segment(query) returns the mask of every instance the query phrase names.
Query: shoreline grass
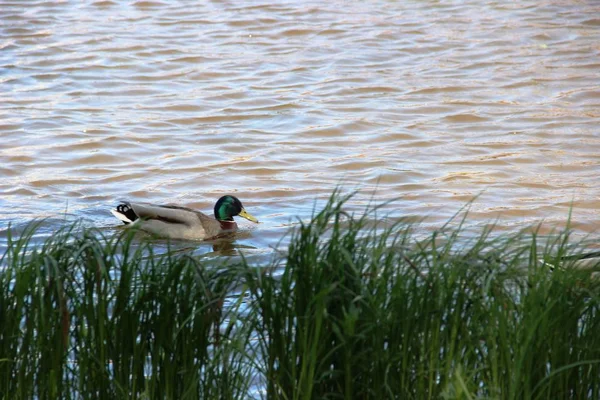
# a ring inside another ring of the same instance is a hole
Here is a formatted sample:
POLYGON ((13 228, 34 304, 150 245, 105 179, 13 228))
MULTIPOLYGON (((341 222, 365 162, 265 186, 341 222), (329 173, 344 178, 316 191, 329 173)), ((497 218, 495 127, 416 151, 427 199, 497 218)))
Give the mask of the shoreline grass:
POLYGON ((489 230, 470 240, 461 241, 460 228, 447 228, 424 237, 415 235, 412 225, 402 222, 383 228, 378 227, 375 207, 358 216, 349 215, 343 207, 348 198, 335 197, 307 223, 302 223, 293 231, 287 254, 267 265, 250 265, 244 260, 219 267, 207 266, 185 253, 153 255, 151 242, 140 243, 128 232, 108 237, 97 230, 73 226, 62 229, 40 245, 32 245, 35 225, 17 237, 9 237, 7 249, 0 259, 0 399, 60 398, 135 399, 243 399, 251 397, 273 399, 600 399, 600 281, 592 278, 592 272, 572 268, 574 256, 584 251, 564 233, 541 239, 534 232, 491 237, 489 230))

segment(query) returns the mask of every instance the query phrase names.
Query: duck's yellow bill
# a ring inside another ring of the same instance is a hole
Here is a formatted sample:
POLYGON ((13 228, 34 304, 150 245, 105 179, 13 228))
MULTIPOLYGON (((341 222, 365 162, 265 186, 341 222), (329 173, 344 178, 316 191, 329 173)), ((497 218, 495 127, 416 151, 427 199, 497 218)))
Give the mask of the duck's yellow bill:
POLYGON ((250 221, 257 223, 259 223, 258 219, 253 216, 244 209, 242 209, 240 213, 238 215, 250 221))

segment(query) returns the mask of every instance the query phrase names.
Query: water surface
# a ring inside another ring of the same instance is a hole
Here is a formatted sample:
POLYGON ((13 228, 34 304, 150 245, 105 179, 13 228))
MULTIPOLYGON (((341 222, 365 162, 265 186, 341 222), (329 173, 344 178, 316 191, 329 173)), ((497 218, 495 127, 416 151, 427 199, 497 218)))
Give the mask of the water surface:
MULTIPOLYGON (((79 218, 109 231, 119 225, 107 210, 119 200, 178 203, 210 212, 216 199, 227 192, 237 195, 262 222, 258 227, 244 221, 233 246, 249 254, 269 254, 297 218, 308 219, 315 204, 322 204, 337 185, 360 190, 351 205, 358 208, 374 199, 379 202, 395 199, 386 209, 391 220, 402 216, 427 217, 425 226, 438 227, 475 195, 470 222, 482 225, 497 219, 500 229, 514 230, 543 220, 552 225, 566 221, 571 205, 578 233, 595 232, 600 224, 599 212, 600 6, 594 1, 371 1, 361 2, 251 1, 98 1, 0 1, 0 242, 9 223, 18 227, 35 218, 49 218, 48 234, 65 221, 79 218)), ((209 244, 198 244, 198 253, 230 254, 209 244)))

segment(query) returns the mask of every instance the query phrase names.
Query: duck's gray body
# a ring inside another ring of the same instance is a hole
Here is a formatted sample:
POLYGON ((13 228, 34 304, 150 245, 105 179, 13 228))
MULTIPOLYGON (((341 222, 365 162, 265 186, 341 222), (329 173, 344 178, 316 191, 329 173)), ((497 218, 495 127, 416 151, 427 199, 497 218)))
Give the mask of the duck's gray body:
POLYGON ((201 240, 213 238, 238 228, 234 221, 219 221, 200 212, 189 208, 172 205, 160 205, 137 203, 123 202, 115 209, 110 211, 124 223, 136 226, 145 231, 159 236, 176 239, 193 240, 201 240))

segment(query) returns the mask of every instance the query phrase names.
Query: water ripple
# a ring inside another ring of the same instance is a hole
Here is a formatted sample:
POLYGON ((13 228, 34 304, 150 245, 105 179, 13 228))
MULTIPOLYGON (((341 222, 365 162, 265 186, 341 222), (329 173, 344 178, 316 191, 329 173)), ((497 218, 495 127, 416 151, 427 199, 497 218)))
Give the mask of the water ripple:
POLYGON ((296 216, 303 218, 338 185, 362 189, 353 204, 363 205, 377 188, 377 200, 401 199, 388 208, 392 218, 405 215, 428 216, 426 226, 438 226, 473 196, 480 195, 473 206, 472 220, 483 223, 497 217, 508 228, 539 220, 564 222, 572 205, 585 233, 598 226, 597 133, 600 101, 599 66, 600 24, 594 4, 528 0, 512 4, 493 0, 439 3, 417 2, 282 2, 276 3, 129 1, 59 2, 40 0, 23 5, 5 0, 0 8, 0 138, 0 185, 0 231, 10 222, 22 223, 34 217, 62 215, 68 202, 70 215, 83 217, 100 226, 114 225, 104 205, 122 198, 161 202, 178 202, 210 211, 215 199, 223 193, 236 193, 264 221, 258 229, 241 238, 264 250, 274 246, 296 216))

